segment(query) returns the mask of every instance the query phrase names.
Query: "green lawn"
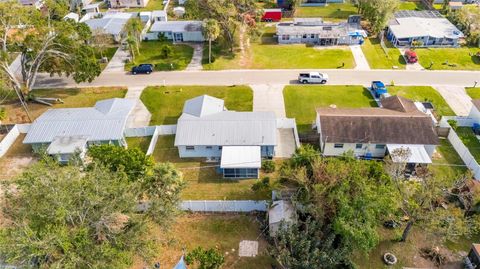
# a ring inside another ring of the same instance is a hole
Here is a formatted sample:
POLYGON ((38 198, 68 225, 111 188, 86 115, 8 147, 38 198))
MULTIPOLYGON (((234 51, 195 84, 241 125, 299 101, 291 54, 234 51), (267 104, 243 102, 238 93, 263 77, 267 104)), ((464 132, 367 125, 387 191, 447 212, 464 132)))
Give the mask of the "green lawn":
POLYGON ((362 86, 346 86, 314 85, 290 85, 285 87, 283 92, 285 101, 285 105, 287 117, 296 119, 299 132, 303 133, 311 130, 311 124, 314 122, 316 113, 314 108, 321 107, 327 107, 333 104, 340 108, 348 108, 369 107, 376 106, 376 104, 369 92, 362 86))
POLYGON ((139 8, 130 8, 126 10, 129 12, 136 12, 147 11, 162 10, 164 9, 163 0, 149 0, 149 3, 148 1, 147 6, 139 8))
POLYGON ((192 98, 205 94, 220 98, 225 100, 225 105, 229 110, 244 111, 251 111, 253 104, 253 94, 251 88, 247 86, 171 86, 159 87, 147 87, 141 95, 141 99, 152 115, 151 122, 152 125, 170 124, 176 124, 178 118, 181 114, 183 107, 185 101, 192 98))
POLYGON ((179 158, 177 149, 174 145, 175 135, 159 136, 153 155, 155 162, 172 162, 183 174, 183 176, 187 183, 187 187, 182 193, 182 199, 189 200, 246 200, 250 199, 257 200, 268 199, 271 195, 271 191, 263 191, 255 192, 251 190, 251 187, 258 179, 245 179, 239 180, 223 179, 221 174, 216 173, 215 163, 206 163, 204 158, 179 158))
POLYGON ((371 68, 376 69, 391 69, 395 66, 399 69, 405 69, 406 64, 404 59, 397 48, 393 47, 390 42, 386 41, 387 48, 387 55, 380 45, 380 40, 377 38, 369 38, 365 40, 365 43, 361 46, 371 68))
POLYGON ((419 59, 419 63, 426 68, 430 67, 431 62, 433 62, 432 70, 480 70, 480 57, 472 56, 480 50, 479 48, 474 48, 462 47, 460 48, 419 48, 415 50, 417 53, 419 59))
POLYGON ((473 99, 480 99, 480 87, 467 87, 466 90, 467 94, 473 99))
POLYGON ((399 5, 398 10, 424 10, 425 8, 425 7, 421 1, 401 1, 399 5))
MULTIPOLYGON (((91 88, 56 89, 39 89, 31 91, 33 95, 39 97, 44 97, 59 98, 63 100, 64 104, 54 104, 52 107, 32 102, 29 102, 28 106, 31 115, 34 119, 41 115, 42 113, 51 108, 63 108, 86 107, 93 106, 97 101, 112 98, 122 98, 125 96, 127 89, 122 87, 93 87, 91 88)), ((20 104, 14 98, 13 101, 5 104, 7 112, 7 118, 3 123, 23 123, 28 122, 28 119, 20 104)))
POLYGON ((451 182, 458 179, 459 175, 463 174, 467 169, 462 160, 456 151, 447 139, 440 139, 440 144, 436 148, 436 153, 432 157, 432 165, 429 166, 435 177, 441 177, 451 182))
POLYGON ((464 144, 469 150, 477 162, 480 162, 480 143, 470 127, 457 127, 456 132, 464 144))
POLYGON ((333 3, 326 6, 302 7, 297 7, 294 17, 300 18, 305 17, 319 17, 325 20, 342 20, 346 19, 350 15, 357 14, 357 8, 353 4, 349 3, 337 4, 333 3))
POLYGON ((204 69, 209 70, 236 69, 285 69, 308 68, 329 69, 340 68, 344 64, 343 68, 351 68, 355 67, 355 62, 352 53, 348 46, 340 48, 324 48, 318 49, 302 44, 278 45, 277 41, 274 37, 275 31, 275 27, 263 27, 263 32, 260 38, 254 42, 251 42, 250 47, 245 49, 243 57, 238 47, 234 53, 229 53, 228 49, 217 47, 212 48, 212 53, 214 56, 214 62, 208 65, 208 46, 205 47, 203 65, 204 69))
MULTIPOLYGON (((216 214, 185 214, 176 219, 172 226, 168 231, 152 224, 150 231, 152 237, 161 243, 160 249, 156 254, 155 261, 159 261, 163 268, 173 268, 181 256, 183 247, 188 252, 199 246, 206 248, 215 248, 225 256, 225 262, 222 268, 241 269, 259 269, 272 268, 276 263, 266 252, 268 244, 261 235, 263 228, 255 216, 240 214, 230 214, 226 215, 216 214), (238 257, 239 242, 243 240, 254 240, 259 242, 258 255, 255 257, 238 257)), ((142 264, 135 265, 132 269, 139 269, 146 268, 142 264)))
POLYGON ((143 41, 140 46, 140 55, 137 55, 132 63, 125 64, 126 71, 130 70, 132 66, 137 65, 143 63, 147 63, 154 64, 154 69, 157 71, 183 70, 187 67, 191 60, 193 53, 193 48, 187 45, 181 44, 172 45, 172 42, 147 41, 143 41), (164 58, 161 54, 161 49, 163 45, 170 45, 173 50, 171 54, 168 58, 164 58))
POLYGON ((147 151, 152 137, 150 136, 146 136, 148 137, 127 137, 126 139, 128 147, 129 148, 137 148, 141 149, 145 154, 147 151))
POLYGON ((429 86, 388 86, 388 92, 393 95, 399 95, 413 100, 414 101, 427 101, 432 102, 435 108, 435 113, 439 116, 450 116, 455 114, 440 94, 436 90, 429 86))

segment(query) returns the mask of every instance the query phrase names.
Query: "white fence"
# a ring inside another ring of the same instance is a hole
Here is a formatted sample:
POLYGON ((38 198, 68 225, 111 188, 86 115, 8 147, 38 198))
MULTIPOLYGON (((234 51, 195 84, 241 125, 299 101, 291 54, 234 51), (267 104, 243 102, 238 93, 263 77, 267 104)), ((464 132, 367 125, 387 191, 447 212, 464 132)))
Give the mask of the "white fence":
POLYGON ((141 137, 152 136, 154 133, 156 129, 156 126, 145 126, 147 127, 129 128, 124 131, 125 137, 141 137))
POLYGON ((294 118, 277 118, 277 128, 283 129, 285 128, 286 129, 290 128, 294 129, 294 135, 296 146, 296 148, 299 148, 301 145, 298 134, 296 122, 294 118))
POLYGON ((143 137, 152 136, 146 155, 150 155, 153 154, 159 135, 172 135, 176 133, 176 125, 161 125, 157 126, 150 126, 134 128, 129 128, 124 131, 125 137, 143 137))
MULTIPOLYGON (((257 200, 185 200, 180 203, 180 209, 185 211, 200 212, 210 212, 225 213, 246 212, 259 211, 266 212, 268 209, 268 205, 267 201, 263 200, 255 201, 257 200)), ((141 212, 146 211, 149 206, 148 202, 145 202, 138 205, 137 210, 141 212)))
POLYGON ((27 133, 30 127, 30 124, 16 124, 0 142, 0 158, 4 156, 7 152, 9 148, 13 145, 18 137, 21 133, 27 133))
POLYGON ((456 133, 447 122, 447 118, 443 117, 440 122, 440 127, 446 127, 451 129, 447 138, 454 148, 465 164, 473 173, 475 179, 480 180, 480 166, 468 149, 456 133))
POLYGON ((475 119, 469 117, 461 116, 445 116, 441 118, 447 120, 454 120, 457 122, 457 126, 462 127, 472 127, 474 123, 476 123, 475 119))

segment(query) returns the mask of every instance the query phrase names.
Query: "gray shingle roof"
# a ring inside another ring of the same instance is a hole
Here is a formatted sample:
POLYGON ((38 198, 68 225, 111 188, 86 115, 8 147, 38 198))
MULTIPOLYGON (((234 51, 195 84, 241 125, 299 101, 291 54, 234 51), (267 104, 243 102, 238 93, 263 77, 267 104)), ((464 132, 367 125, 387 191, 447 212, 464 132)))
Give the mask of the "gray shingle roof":
POLYGON ((89 141, 119 140, 123 138, 123 134, 128 116, 135 106, 134 100, 115 98, 97 102, 94 107, 84 108, 73 108, 51 109, 44 113, 32 123, 31 127, 24 140, 23 143, 27 144, 42 143, 49 143, 53 141, 55 137, 82 136, 88 137, 89 141))

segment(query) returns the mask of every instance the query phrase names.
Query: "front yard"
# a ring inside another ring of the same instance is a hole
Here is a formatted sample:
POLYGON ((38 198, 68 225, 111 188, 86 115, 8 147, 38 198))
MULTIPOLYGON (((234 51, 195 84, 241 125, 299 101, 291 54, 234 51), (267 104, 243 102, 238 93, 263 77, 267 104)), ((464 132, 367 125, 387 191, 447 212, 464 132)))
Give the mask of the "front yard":
POLYGON ((290 85, 285 87, 283 92, 285 101, 285 105, 287 117, 296 119, 299 133, 304 133, 311 130, 311 126, 315 119, 316 112, 314 111, 318 107, 327 107, 331 105, 334 105, 339 108, 355 108, 376 106, 376 104, 369 92, 363 86, 349 85, 344 86, 316 85, 290 85))
POLYGON ((193 55, 193 48, 187 45, 183 44, 177 44, 173 45, 171 42, 149 41, 143 41, 140 46, 140 54, 136 56, 133 62, 125 64, 125 70, 130 71, 133 65, 137 65, 143 63, 154 64, 154 70, 159 71, 184 70, 187 67, 191 60, 193 55), (172 51, 168 57, 164 57, 162 54, 162 48, 164 45, 171 46, 172 51))
MULTIPOLYGON (((28 102, 28 107, 31 115, 34 119, 41 115, 42 113, 51 108, 63 108, 86 107, 93 106, 97 101, 112 98, 122 98, 125 96, 127 89, 120 87, 99 87, 97 88, 84 88, 62 89, 43 89, 33 90, 32 94, 37 97, 61 98, 64 102, 63 104, 56 104, 51 107, 33 102, 28 102)), ((28 118, 20 104, 16 99, 12 99, 12 101, 4 105, 7 112, 7 117, 3 123, 24 123, 28 122, 28 118)))
MULTIPOLYGON (((266 252, 268 245, 263 236, 261 236, 263 228, 255 216, 240 214, 236 215, 202 214, 185 214, 177 219, 172 225, 171 229, 167 231, 161 229, 152 223, 150 234, 154 240, 158 241, 160 245, 160 250, 154 260, 161 263, 162 268, 173 268, 182 255, 182 249, 185 247, 187 252, 199 246, 206 248, 215 248, 225 256, 225 262, 222 268, 243 269, 259 269, 272 268, 275 262, 266 252), (243 240, 250 240, 259 241, 258 255, 255 257, 238 257, 239 243, 243 240)), ((150 268, 139 259, 137 259, 132 269, 150 268)))
POLYGON ((311 6, 313 7, 303 6, 297 7, 295 14, 295 17, 299 18, 314 17, 319 17, 327 21, 346 20, 350 14, 351 15, 357 14, 357 8, 353 4, 349 3, 335 4, 337 3, 332 3, 325 6, 311 6))
POLYGON ((369 64, 372 69, 391 69, 395 67, 398 69, 405 69, 406 64, 404 59, 399 50, 391 45, 391 43, 386 40, 387 54, 383 49, 378 38, 369 38, 365 39, 365 43, 361 46, 363 52, 369 64))
MULTIPOLYGON (((159 136, 153 155, 155 162, 171 162, 182 172, 187 185, 186 189, 182 193, 182 200, 262 200, 271 198, 271 190, 254 191, 250 188, 259 179, 245 179, 239 180, 223 179, 221 174, 216 173, 216 169, 219 163, 206 163, 204 158, 179 158, 178 151, 174 145, 175 135, 159 136)), ((269 175, 260 175, 262 177, 269 175)))
POLYGON ((209 70, 236 69, 285 69, 308 68, 328 69, 341 68, 351 68, 355 67, 355 62, 352 53, 348 46, 331 48, 327 47, 316 48, 302 44, 279 45, 274 37, 275 31, 275 27, 264 27, 262 36, 257 40, 245 46, 243 51, 237 48, 234 53, 228 52, 228 49, 215 47, 212 51, 215 61, 208 65, 208 46, 205 45, 203 65, 204 69, 209 70))
POLYGON ((480 49, 478 48, 461 47, 459 48, 419 48, 415 50, 417 53, 419 59, 419 63, 425 68, 429 68, 432 62, 433 64, 431 70, 480 70, 480 57, 474 56, 480 49))
POLYGON ((480 87, 467 87, 466 90, 467 94, 473 99, 480 99, 480 87))
POLYGON ((129 12, 136 12, 147 11, 162 10, 164 9, 163 0, 149 0, 146 6, 145 7, 137 8, 130 8, 126 10, 129 12))
POLYGON ((244 111, 251 111, 253 104, 253 94, 251 88, 247 86, 161 86, 148 87, 142 92, 141 99, 152 115, 150 125, 175 124, 183 109, 184 102, 189 99, 202 95, 210 95, 225 100, 225 105, 229 110, 244 111))
POLYGON ((429 86, 387 86, 389 93, 393 95, 398 95, 412 100, 421 102, 428 101, 433 103, 435 111, 438 116, 451 116, 455 114, 440 94, 436 90, 429 86))
POLYGON ((108 64, 108 63, 112 58, 116 51, 117 51, 118 47, 114 46, 110 47, 108 47, 102 52, 101 52, 97 49, 95 52, 95 57, 100 61, 102 60, 102 56, 107 58, 108 60, 108 62, 104 63, 105 62, 100 62, 100 66, 103 71, 108 64))

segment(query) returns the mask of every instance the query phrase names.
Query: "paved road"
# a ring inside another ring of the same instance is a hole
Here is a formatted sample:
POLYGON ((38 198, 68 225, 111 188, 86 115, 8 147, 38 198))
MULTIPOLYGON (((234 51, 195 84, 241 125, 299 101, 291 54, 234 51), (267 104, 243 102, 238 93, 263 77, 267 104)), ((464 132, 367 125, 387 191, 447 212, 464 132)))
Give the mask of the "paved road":
MULTIPOLYGON (((38 88, 56 88, 82 86, 130 86, 167 85, 230 85, 273 84, 289 84, 296 83, 296 79, 299 72, 308 70, 227 70, 225 71, 194 71, 172 72, 158 72, 148 75, 140 75, 134 76, 123 72, 115 73, 104 73, 92 83, 83 83, 78 85, 68 78, 51 77, 47 74, 39 74, 36 86, 38 88)), ((345 85, 345 84, 356 85, 369 85, 372 80, 381 80, 387 83, 394 81, 396 85, 418 85, 469 86, 473 86, 475 80, 480 81, 480 72, 468 71, 411 71, 389 70, 353 70, 334 69, 330 70, 318 70, 327 73, 330 77, 328 84, 345 85)))

